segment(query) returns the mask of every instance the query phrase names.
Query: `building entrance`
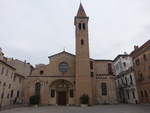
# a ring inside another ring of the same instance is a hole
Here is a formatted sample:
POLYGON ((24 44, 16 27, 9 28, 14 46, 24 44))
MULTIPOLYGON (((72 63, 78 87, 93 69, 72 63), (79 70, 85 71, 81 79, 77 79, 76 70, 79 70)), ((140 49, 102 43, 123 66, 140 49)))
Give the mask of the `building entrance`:
POLYGON ((52 83, 49 87, 50 87, 50 90, 52 94, 52 91, 51 90, 55 90, 56 94, 56 96, 51 95, 56 99, 56 100, 54 104, 61 105, 65 105, 63 106, 70 104, 69 98, 73 98, 71 95, 71 94, 74 95, 70 92, 73 91, 74 88, 72 83, 69 81, 61 79, 58 79, 53 82, 52 83))
POLYGON ((57 93, 58 106, 59 105, 66 105, 67 103, 67 95, 65 91, 61 91, 57 93))

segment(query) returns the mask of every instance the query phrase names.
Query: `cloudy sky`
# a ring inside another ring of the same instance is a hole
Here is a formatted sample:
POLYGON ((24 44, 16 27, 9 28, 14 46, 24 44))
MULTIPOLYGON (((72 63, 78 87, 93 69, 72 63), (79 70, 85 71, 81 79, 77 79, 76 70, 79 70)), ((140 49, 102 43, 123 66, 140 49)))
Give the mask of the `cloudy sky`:
MULTIPOLYGON (((22 60, 26 60, 32 64, 44 63, 47 64, 48 62, 48 56, 49 56, 62 51, 65 46, 67 52, 75 54, 75 40, 74 17, 77 12, 79 6, 80 0, 0 0, 0 46, 7 57, 11 57, 16 58, 22 60)), ((87 14, 90 18, 89 25, 90 53, 90 57, 97 59, 113 59, 119 54, 125 52, 130 53, 133 49, 133 45, 141 45, 145 42, 150 39, 150 0, 82 0, 83 5, 87 14)))

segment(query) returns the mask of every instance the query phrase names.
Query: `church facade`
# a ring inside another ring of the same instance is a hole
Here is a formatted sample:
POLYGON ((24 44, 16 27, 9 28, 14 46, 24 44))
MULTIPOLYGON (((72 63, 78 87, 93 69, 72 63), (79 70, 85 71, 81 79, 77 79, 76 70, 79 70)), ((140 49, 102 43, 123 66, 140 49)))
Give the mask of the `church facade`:
POLYGON ((30 97, 34 95, 38 92, 40 95, 40 104, 59 105, 80 105, 80 97, 85 94, 89 96, 89 105, 102 104, 113 104, 117 103, 116 89, 115 82, 114 70, 113 65, 113 61, 109 60, 95 60, 89 57, 89 49, 88 24, 89 18, 86 14, 83 8, 82 4, 80 4, 80 6, 76 16, 74 20, 76 39, 75 46, 76 44, 76 54, 74 55, 65 51, 63 51, 57 54, 48 57, 50 62, 46 65, 40 65, 33 69, 31 75, 27 76, 23 83, 23 91, 24 103, 28 104, 29 102, 30 97))

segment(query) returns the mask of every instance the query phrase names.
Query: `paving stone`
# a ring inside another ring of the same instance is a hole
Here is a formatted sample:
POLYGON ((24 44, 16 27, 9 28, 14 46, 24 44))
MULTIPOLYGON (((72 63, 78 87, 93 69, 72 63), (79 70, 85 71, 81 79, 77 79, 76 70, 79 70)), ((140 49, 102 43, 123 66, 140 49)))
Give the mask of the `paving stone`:
POLYGON ((79 107, 71 106, 73 107, 67 106, 69 107, 65 106, 51 106, 35 107, 27 107, 17 108, 9 110, 1 111, 0 113, 150 113, 150 105, 141 105, 125 104, 121 104, 117 105, 100 105, 89 107, 79 107))

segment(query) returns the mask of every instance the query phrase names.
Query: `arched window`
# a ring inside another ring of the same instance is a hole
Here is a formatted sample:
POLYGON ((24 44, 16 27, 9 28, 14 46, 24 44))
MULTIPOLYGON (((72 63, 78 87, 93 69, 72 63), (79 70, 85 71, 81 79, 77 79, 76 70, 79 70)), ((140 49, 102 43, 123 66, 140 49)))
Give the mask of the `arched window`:
POLYGON ((86 28, 85 23, 82 24, 83 30, 87 29, 86 28))
POLYGON ((73 98, 74 97, 74 93, 73 89, 70 89, 70 97, 73 98))
POLYGON ((146 99, 148 96, 148 94, 146 90, 144 90, 145 94, 146 99))
POLYGON ((128 99, 130 98, 129 91, 127 90, 126 92, 128 99))
POLYGON ((2 92, 1 97, 2 100, 4 96, 4 92, 2 92))
POLYGON ((81 30, 81 24, 80 22, 78 26, 79 30, 81 30))
POLYGON ((90 69, 93 69, 93 63, 94 62, 90 61, 90 69))
POLYGON ((144 97, 143 92, 141 89, 141 97, 144 97))
POLYGON ((112 64, 110 63, 108 63, 108 74, 113 74, 112 68, 112 64))
POLYGON ((132 95, 135 100, 135 95, 134 91, 132 91, 132 95))
POLYGON ((91 77, 95 76, 94 75, 93 71, 92 73, 91 71, 91 77))
POLYGON ((40 71, 41 76, 44 72, 43 70, 40 70, 40 71))
POLYGON ((107 94, 107 84, 105 83, 101 83, 102 96, 106 96, 107 94))
POLYGON ((84 45, 84 41, 85 40, 81 39, 81 45, 84 45))
POLYGON ((133 84, 132 74, 131 76, 130 74, 130 83, 133 84))
POLYGON ((7 95, 7 99, 9 99, 9 92, 7 95))
POLYGON ((127 85, 128 83, 127 77, 126 76, 125 79, 127 85))
POLYGON ((51 89, 51 96, 52 98, 55 97, 55 90, 53 89, 51 89))
POLYGON ((17 97, 21 96, 20 95, 19 89, 17 92, 17 97))
POLYGON ((143 56, 144 61, 147 61, 147 58, 145 54, 143 56))
POLYGON ((59 71, 63 73, 67 72, 69 69, 69 64, 66 62, 64 61, 60 63, 58 67, 59 71))
POLYGON ((11 90, 11 99, 13 96, 13 90, 11 90))
POLYGON ((39 82, 35 84, 35 95, 38 95, 39 97, 40 93, 41 84, 39 82))

